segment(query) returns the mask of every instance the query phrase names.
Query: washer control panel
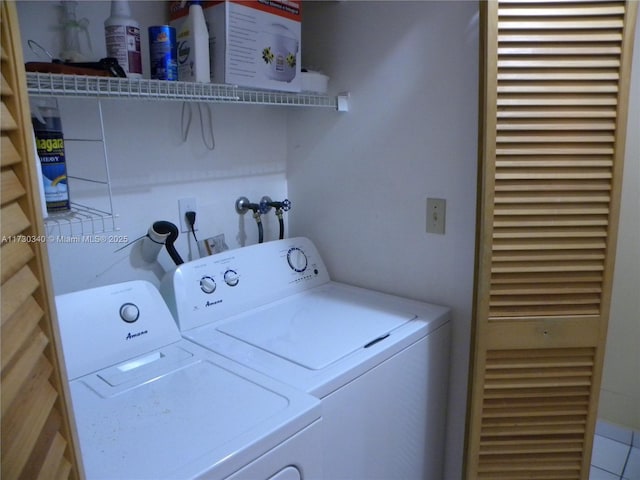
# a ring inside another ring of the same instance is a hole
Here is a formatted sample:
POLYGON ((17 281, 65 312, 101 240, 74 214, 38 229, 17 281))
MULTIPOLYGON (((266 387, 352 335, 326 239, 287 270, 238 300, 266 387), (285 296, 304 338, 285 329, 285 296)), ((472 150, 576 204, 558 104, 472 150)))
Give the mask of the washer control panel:
POLYGON ((160 290, 182 331, 222 319, 301 291, 329 282, 329 276, 316 248, 308 238, 300 237, 291 239, 274 241, 228 251, 183 264, 163 280, 160 290))

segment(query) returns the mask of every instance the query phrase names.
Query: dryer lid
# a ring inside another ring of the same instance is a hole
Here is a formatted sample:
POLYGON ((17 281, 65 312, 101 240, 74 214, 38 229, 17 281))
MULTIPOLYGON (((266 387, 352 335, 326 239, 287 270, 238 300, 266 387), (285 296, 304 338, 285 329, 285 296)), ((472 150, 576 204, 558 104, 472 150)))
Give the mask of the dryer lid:
POLYGON ((221 325, 217 329, 223 333, 311 370, 320 370, 375 341, 387 335, 393 330, 416 318, 413 314, 382 302, 372 302, 370 296, 352 291, 346 291, 331 285, 320 289, 303 293, 254 311, 221 325))

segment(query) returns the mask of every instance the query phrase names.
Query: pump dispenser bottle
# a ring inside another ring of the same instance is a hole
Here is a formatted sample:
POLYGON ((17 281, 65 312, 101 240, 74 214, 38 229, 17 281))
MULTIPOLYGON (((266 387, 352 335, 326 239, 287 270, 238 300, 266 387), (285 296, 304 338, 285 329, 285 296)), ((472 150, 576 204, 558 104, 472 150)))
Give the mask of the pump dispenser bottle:
POLYGON ((178 52, 178 77, 180 81, 203 82, 210 82, 209 39, 209 35, 204 15, 200 1, 191 1, 189 4, 189 11, 188 16, 181 29, 177 32, 178 52))
POLYGON ((140 38, 140 30, 139 23, 131 17, 131 12, 129 4, 127 0, 111 0, 111 16, 104 21, 105 29, 105 35, 107 56, 116 58, 121 67, 123 68, 129 78, 142 78, 142 68, 140 38))

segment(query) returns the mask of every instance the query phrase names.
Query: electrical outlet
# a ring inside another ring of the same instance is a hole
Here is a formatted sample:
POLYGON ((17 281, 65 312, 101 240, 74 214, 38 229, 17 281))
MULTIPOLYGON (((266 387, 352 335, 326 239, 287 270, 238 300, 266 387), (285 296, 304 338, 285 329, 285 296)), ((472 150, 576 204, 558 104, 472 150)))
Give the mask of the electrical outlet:
POLYGON ((446 199, 427 198, 426 217, 426 229, 427 233, 444 234, 445 232, 445 223, 446 203, 446 199))
MULTIPOLYGON (((185 198, 179 199, 179 211, 180 231, 183 233, 192 231, 191 230, 186 218, 186 212, 190 211, 197 212, 196 205, 196 198, 192 197, 185 198)), ((197 231, 197 227, 195 230, 197 231)))

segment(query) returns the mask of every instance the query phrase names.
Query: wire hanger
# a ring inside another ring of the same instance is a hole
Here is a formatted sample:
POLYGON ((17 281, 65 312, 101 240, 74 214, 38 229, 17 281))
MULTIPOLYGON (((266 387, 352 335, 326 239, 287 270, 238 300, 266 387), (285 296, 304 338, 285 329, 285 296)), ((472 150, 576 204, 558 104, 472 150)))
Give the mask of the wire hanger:
MULTIPOLYGON (((203 103, 197 103, 201 129, 201 137, 204 144, 209 150, 215 150, 215 140, 212 121, 212 116, 209 104, 203 103), (205 119, 203 115, 203 108, 206 113, 206 121, 207 127, 205 132, 205 119), (209 133, 209 138, 207 138, 207 133, 209 133)), ((182 141, 186 142, 190 130, 192 119, 192 107, 190 102, 183 102, 181 116, 181 125, 182 141)))

